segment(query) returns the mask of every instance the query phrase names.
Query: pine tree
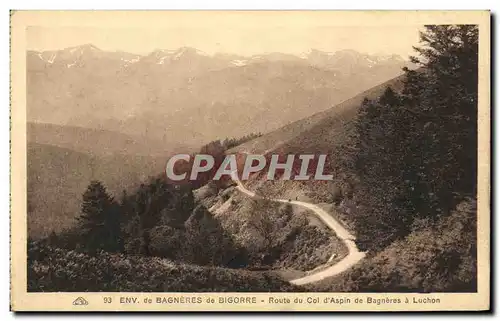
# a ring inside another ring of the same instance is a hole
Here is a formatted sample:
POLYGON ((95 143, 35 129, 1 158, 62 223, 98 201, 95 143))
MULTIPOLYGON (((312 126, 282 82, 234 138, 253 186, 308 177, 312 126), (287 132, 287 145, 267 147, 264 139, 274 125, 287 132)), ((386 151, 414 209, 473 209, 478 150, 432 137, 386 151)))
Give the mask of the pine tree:
POLYGON ((388 86, 385 90, 381 97, 379 99, 379 103, 383 105, 395 106, 399 105, 400 100, 398 96, 394 90, 389 86, 388 86))
POLYGON ((78 218, 84 244, 86 249, 91 252, 101 250, 113 252, 121 250, 121 239, 120 216, 118 204, 114 200, 108 193, 106 189, 102 183, 98 181, 92 181, 83 195, 83 200, 81 208, 81 214, 78 218))
POLYGON ((416 209, 420 216, 426 213, 445 214, 455 206, 459 199, 455 199, 455 193, 475 195, 477 167, 477 101, 478 33, 477 25, 441 25, 439 26, 427 26, 421 34, 421 46, 415 49, 419 55, 411 60, 423 67, 418 71, 406 71, 407 78, 403 98, 409 117, 413 117, 412 135, 407 144, 413 152, 413 158, 418 160, 419 168, 414 168, 412 179, 418 181, 415 191, 415 200, 419 199, 416 209))
POLYGON ((461 200, 455 195, 468 196, 474 194, 476 189, 477 147, 477 26, 461 25, 443 25, 439 26, 427 26, 421 34, 421 46, 415 49, 420 56, 411 59, 422 67, 414 71, 406 69, 406 78, 401 96, 388 87, 377 101, 365 100, 360 108, 356 125, 356 154, 354 158, 357 174, 363 183, 357 194, 369 210, 361 211, 355 219, 361 242, 365 242, 367 246, 380 248, 409 233, 413 221, 418 218, 435 220, 448 213, 461 200), (377 239, 377 243, 373 244, 373 239, 377 239))
POLYGON ((389 86, 378 100, 364 100, 358 114, 355 139, 356 143, 354 161, 355 167, 359 180, 363 182, 357 189, 357 196, 369 210, 359 211, 355 214, 356 229, 360 235, 359 239, 361 248, 381 247, 389 243, 399 234, 403 235, 409 231, 410 222, 409 218, 401 208, 400 200, 405 189, 401 177, 401 173, 405 166, 403 159, 407 149, 404 144, 405 130, 404 121, 402 121, 399 96, 389 86), (378 243, 372 243, 375 238, 378 243))

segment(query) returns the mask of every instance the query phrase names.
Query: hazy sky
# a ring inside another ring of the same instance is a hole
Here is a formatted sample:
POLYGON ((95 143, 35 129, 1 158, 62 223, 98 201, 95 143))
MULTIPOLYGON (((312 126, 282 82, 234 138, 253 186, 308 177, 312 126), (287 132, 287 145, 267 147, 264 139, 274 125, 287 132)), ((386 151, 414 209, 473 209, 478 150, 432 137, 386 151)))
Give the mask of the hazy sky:
POLYGON ((174 49, 184 46, 194 47, 210 54, 217 52, 232 53, 247 55, 269 52, 280 52, 298 54, 305 52, 312 48, 332 52, 342 49, 352 49, 366 53, 398 54, 405 57, 413 53, 412 46, 418 44, 418 35, 419 25, 393 24, 339 26, 332 17, 321 15, 306 20, 294 19, 289 15, 281 15, 266 19, 265 15, 255 16, 251 19, 229 15, 214 17, 207 16, 205 20, 192 16, 172 16, 157 24, 123 23, 119 24, 107 23, 80 23, 75 26, 57 26, 27 27, 27 49, 40 51, 58 49, 90 43, 104 50, 120 50, 134 53, 143 54, 159 49, 174 49))

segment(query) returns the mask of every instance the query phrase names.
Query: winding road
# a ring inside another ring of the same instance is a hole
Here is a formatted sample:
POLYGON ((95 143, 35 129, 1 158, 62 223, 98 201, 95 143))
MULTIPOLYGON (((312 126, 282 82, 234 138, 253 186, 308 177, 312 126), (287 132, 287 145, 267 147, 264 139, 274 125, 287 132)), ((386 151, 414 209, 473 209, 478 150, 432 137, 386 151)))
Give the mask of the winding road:
MULTIPOLYGON (((365 253, 359 251, 354 241, 355 237, 351 234, 336 220, 327 212, 316 205, 310 203, 299 201, 291 201, 283 199, 270 199, 270 200, 283 203, 288 203, 304 207, 312 211, 335 233, 338 238, 342 240, 348 249, 348 255, 337 263, 322 270, 297 279, 291 280, 290 283, 297 285, 303 285, 315 282, 334 276, 347 270, 365 257, 365 253)), ((232 179, 237 183, 237 189, 241 192, 251 197, 260 197, 245 187, 237 177, 235 174, 232 179)))

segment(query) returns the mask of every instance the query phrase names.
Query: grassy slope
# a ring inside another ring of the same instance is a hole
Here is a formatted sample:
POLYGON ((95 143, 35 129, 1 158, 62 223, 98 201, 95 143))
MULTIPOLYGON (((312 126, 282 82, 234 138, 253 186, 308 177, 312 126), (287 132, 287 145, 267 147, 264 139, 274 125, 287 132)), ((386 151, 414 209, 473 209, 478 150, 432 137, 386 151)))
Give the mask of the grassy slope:
POLYGON ((232 188, 221 191, 218 196, 208 186, 204 186, 195 192, 195 197, 211 210, 214 216, 221 224, 235 239, 241 245, 251 254, 252 260, 248 263, 253 267, 263 265, 271 269, 293 269, 299 271, 307 271, 327 262, 333 254, 337 254, 335 260, 339 260, 347 254, 347 249, 313 213, 298 206, 291 206, 290 212, 285 211, 287 206, 273 201, 268 205, 256 205, 252 202, 262 202, 263 200, 252 199, 232 188), (267 232, 258 228, 260 219, 269 223, 267 232), (266 234, 272 238, 270 244, 266 245, 266 234))
MULTIPOLYGON (((270 133, 233 148, 227 153, 235 153, 243 151, 254 153, 292 153, 296 154, 301 152, 316 153, 328 153, 330 158, 340 156, 335 152, 334 147, 344 142, 348 136, 344 135, 347 125, 356 115, 359 106, 365 97, 372 98, 378 97, 385 89, 389 85, 396 89, 400 89, 402 77, 398 77, 362 93, 332 108, 309 117, 292 123, 270 133)), ((310 182, 279 181, 274 182, 252 179, 245 184, 262 195, 278 198, 294 198, 298 196, 301 200, 319 203, 314 196, 308 197, 301 192, 310 192, 315 190, 326 191, 324 184, 316 181, 310 182)), ((227 226, 244 227, 244 202, 239 194, 232 195, 234 204, 239 204, 240 206, 230 205, 225 211, 228 215, 220 214, 216 216, 227 226)), ((342 258, 345 254, 340 243, 334 238, 325 250, 308 254, 315 259, 316 265, 324 263, 332 253, 337 253, 338 259, 342 258)), ((314 267, 311 265, 288 265, 303 270, 314 267)), ((342 217, 345 224, 349 223, 348 219, 342 217)), ((243 229, 247 234, 249 229, 243 229)), ((326 201, 320 197, 319 201, 326 201)), ((232 231, 238 236, 238 232, 232 231)))
POLYGON ((52 292, 56 291, 75 292, 89 291, 126 292, 261 292, 300 291, 300 289, 280 279, 275 274, 211 267, 205 267, 175 263, 169 260, 151 257, 126 256, 117 254, 101 253, 95 256, 90 256, 80 253, 42 246, 31 246, 29 252, 28 275, 28 292, 52 292))
POLYGON ((331 203, 331 191, 345 179, 345 171, 341 164, 346 154, 346 148, 350 148, 350 140, 349 136, 353 127, 351 125, 364 98, 375 99, 381 95, 388 85, 397 91, 402 88, 404 76, 399 76, 393 79, 376 86, 325 111, 285 126, 275 131, 236 147, 228 152, 236 153, 241 152, 275 154, 285 155, 290 154, 327 154, 326 172, 334 175, 334 180, 329 182, 323 181, 271 181, 263 180, 262 176, 256 176, 247 183, 250 188, 254 189, 258 188, 264 193, 271 197, 288 198, 295 195, 306 194, 299 197, 314 203, 326 202, 331 203))
POLYGON ((307 290, 322 292, 471 292, 477 291, 476 274, 476 224, 477 216, 476 200, 468 199, 459 204, 449 217, 444 217, 431 227, 417 229, 404 239, 393 243, 382 251, 378 253, 374 253, 366 260, 359 263, 356 267, 337 276, 307 286, 307 290))
POLYGON ((28 203, 28 228, 30 236, 35 237, 47 235, 52 231, 60 231, 64 228, 72 225, 80 210, 81 196, 90 181, 95 179, 103 181, 112 193, 119 196, 122 190, 134 187, 141 181, 154 174, 161 172, 165 161, 163 157, 157 158, 144 156, 120 155, 94 156, 90 154, 77 152, 73 150, 49 145, 34 143, 28 143, 27 149, 28 203))
POLYGON ((143 137, 136 137, 113 131, 72 126, 64 126, 53 124, 43 123, 27 122, 27 141, 42 144, 46 144, 64 148, 68 148, 80 152, 97 155, 108 155, 113 154, 132 155, 157 156, 169 154, 174 148, 180 148, 179 144, 174 144, 174 142, 145 141, 143 137))
MULTIPOLYGON (((476 219, 475 200, 462 203, 450 217, 444 218, 431 227, 421 228, 415 227, 414 231, 403 240, 395 242, 379 253, 372 253, 355 268, 335 277, 307 287, 309 291, 330 292, 344 291, 349 292, 416 292, 420 291, 429 292, 472 292, 476 291, 475 226, 476 219)), ((334 174, 334 180, 343 180, 346 168, 342 158, 349 150, 350 142, 351 125, 364 98, 374 99, 380 96, 388 85, 398 92, 402 87, 403 76, 401 76, 365 92, 327 111, 284 127, 272 133, 249 142, 232 151, 260 152, 284 154, 313 153, 327 153, 330 160, 327 164, 328 172, 334 174)), ((330 191, 335 183, 310 181, 300 183, 291 181, 277 182, 258 181, 254 179, 248 183, 259 187, 268 196, 292 195, 301 191, 306 191, 312 202, 328 201, 324 191, 330 191)), ((349 223, 348 216, 345 223, 349 223)))
POLYGON ((286 148, 291 150, 295 148, 297 152, 306 147, 310 150, 316 151, 320 151, 324 145, 324 140, 329 138, 328 131, 332 130, 336 133, 341 132, 342 126, 351 121, 355 116, 358 108, 365 97, 372 99, 380 96, 388 85, 398 90, 402 85, 403 76, 399 76, 393 79, 376 86, 353 97, 333 107, 322 112, 317 113, 309 117, 293 122, 265 135, 238 146, 227 152, 232 153, 242 152, 261 153, 266 151, 269 153, 276 150, 286 148))

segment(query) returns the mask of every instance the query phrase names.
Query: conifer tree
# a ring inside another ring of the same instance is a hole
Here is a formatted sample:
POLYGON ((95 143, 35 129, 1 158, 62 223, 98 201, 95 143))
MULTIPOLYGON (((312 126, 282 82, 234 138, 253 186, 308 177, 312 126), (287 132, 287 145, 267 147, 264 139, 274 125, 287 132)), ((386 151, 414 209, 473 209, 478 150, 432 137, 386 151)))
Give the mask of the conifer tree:
POLYGON ((92 181, 83 195, 83 200, 81 208, 81 214, 78 218, 79 224, 82 231, 82 235, 84 246, 88 251, 93 252, 100 250, 113 252, 121 250, 121 240, 120 217, 119 209, 117 204, 114 200, 108 193, 106 189, 102 183, 98 181, 92 181))
POLYGON ((416 70, 405 69, 406 77, 401 95, 389 88, 375 101, 365 100, 359 110, 355 133, 356 149, 354 160, 356 171, 362 185, 356 193, 369 210, 359 211, 355 219, 361 242, 368 248, 382 248, 394 240, 405 236, 410 232, 413 221, 418 218, 435 220, 449 213, 463 197, 474 195, 476 189, 477 145, 477 77, 478 39, 477 26, 465 25, 442 25, 438 26, 426 26, 421 35, 421 45, 415 49, 419 55, 411 59, 421 67, 416 70))

